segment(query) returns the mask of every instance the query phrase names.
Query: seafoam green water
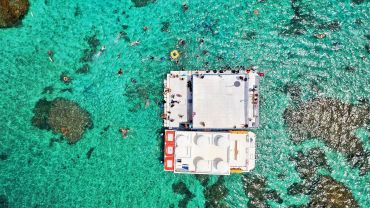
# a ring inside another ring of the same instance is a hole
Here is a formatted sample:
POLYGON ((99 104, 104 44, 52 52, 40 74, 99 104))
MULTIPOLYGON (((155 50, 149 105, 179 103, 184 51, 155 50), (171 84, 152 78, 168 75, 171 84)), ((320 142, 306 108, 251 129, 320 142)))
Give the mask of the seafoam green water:
MULTIPOLYGON (((341 153, 328 147, 319 139, 306 141, 300 144, 294 144, 284 123, 283 113, 287 107, 293 105, 293 99, 282 90, 288 82, 299 86, 303 102, 318 97, 329 97, 353 104, 358 104, 360 99, 369 98, 370 57, 366 47, 370 40, 365 37, 370 33, 370 3, 366 0, 357 5, 349 1, 261 1, 168 1, 160 0, 138 8, 129 0, 67 2, 50 0, 36 0, 31 2, 30 10, 19 27, 0 30, 0 93, 0 127, 1 131, 0 153, 5 155, 1 161, 0 195, 4 206, 19 207, 177 207, 184 196, 173 192, 172 185, 183 181, 194 197, 188 202, 187 207, 204 207, 206 199, 202 184, 193 175, 175 175, 164 171, 159 159, 160 153, 161 108, 155 103, 161 100, 163 76, 171 70, 219 69, 229 67, 257 65, 267 75, 261 79, 261 128, 255 131, 258 135, 257 162, 253 173, 266 177, 268 187, 277 191, 282 199, 282 203, 268 201, 271 207, 284 207, 309 203, 310 197, 303 194, 292 196, 287 193, 288 186, 301 181, 290 156, 301 150, 306 151, 314 147, 322 149, 331 168, 331 172, 320 171, 325 175, 329 175, 349 188, 360 207, 370 207, 370 173, 360 176, 358 168, 352 168, 341 153), (76 102, 90 113, 94 124, 75 145, 70 145, 66 142, 55 142, 50 146, 50 139, 59 137, 50 131, 40 130, 32 125, 33 109, 37 101, 45 97, 49 100, 58 97, 63 97, 76 102), (300 25, 294 25, 305 34, 300 35, 288 34, 294 14, 294 5, 299 5, 301 13, 310 16, 300 25), (182 52, 178 64, 169 60, 169 54, 174 48, 182 52), (95 52, 91 61, 80 62, 86 48, 95 52), (60 79, 62 72, 72 77, 72 82, 66 86, 60 79), (128 137, 123 139, 118 131, 120 127, 131 128, 128 137), (90 70, 85 74, 79 74, 74 71, 88 63, 90 70), (54 92, 41 94, 46 86, 53 86, 54 92), (99 57, 95 54, 104 44, 107 48, 99 57), (48 50, 54 51, 53 62, 48 59, 48 50), (88 40, 95 41, 97 51, 89 46, 88 40), (326 33, 326 38, 318 39, 313 35, 326 33), (86 154, 92 146, 94 150, 88 160, 86 154), (130 42, 140 40, 140 45, 131 46, 130 42), (180 39, 186 40, 184 46, 177 45, 180 39), (121 76, 116 75, 120 67, 125 73, 121 76), (188 5, 189 9, 183 13, 183 3, 188 5), (127 34, 120 38, 120 32, 127 34), (71 92, 61 90, 71 88, 71 92), (354 70, 347 70, 350 65, 354 70)), ((244 191, 240 175, 232 175, 224 178, 228 193, 224 200, 229 207, 246 207, 249 200, 244 191)), ((368 129, 364 128, 357 131, 366 151, 370 149, 368 129)), ((218 177, 211 177, 212 184, 218 177)))

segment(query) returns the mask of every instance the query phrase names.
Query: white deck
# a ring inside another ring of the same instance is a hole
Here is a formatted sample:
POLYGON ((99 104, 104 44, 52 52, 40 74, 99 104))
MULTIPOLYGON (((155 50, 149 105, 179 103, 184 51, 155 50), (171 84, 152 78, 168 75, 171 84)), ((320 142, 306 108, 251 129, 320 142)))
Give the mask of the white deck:
POLYGON ((222 73, 210 71, 172 71, 168 74, 164 84, 165 88, 164 97, 166 103, 164 107, 164 113, 166 118, 164 120, 164 127, 170 128, 195 129, 246 129, 257 128, 259 125, 259 97, 255 102, 254 99, 258 93, 259 77, 256 72, 250 71, 251 72, 241 71, 238 73, 233 73, 229 70, 222 73), (182 128, 181 124, 188 123, 188 127, 182 128), (189 89, 188 81, 193 88, 191 93, 189 89), (247 78, 247 81, 241 80, 239 77, 247 78), (255 87, 255 91, 250 91, 255 87))
POLYGON ((188 103, 188 100, 191 99, 191 95, 188 90, 187 83, 191 78, 191 74, 185 71, 181 72, 174 72, 170 74, 167 74, 167 78, 165 82, 165 88, 170 89, 170 92, 164 93, 165 102, 164 113, 169 117, 164 120, 164 126, 171 128, 175 127, 179 127, 180 123, 188 121, 191 114, 190 103, 188 103), (173 107, 171 107, 171 100, 175 101, 179 101, 179 103, 173 103, 173 107), (182 96, 180 97, 176 95, 182 96))
POLYGON ((253 169, 255 165, 255 134, 250 132, 243 134, 236 134, 225 132, 205 132, 183 131, 176 131, 175 142, 175 155, 174 159, 175 163, 174 173, 206 174, 221 175, 229 175, 231 167, 240 169, 244 172, 247 172, 253 169))
POLYGON ((240 76, 244 78, 247 76, 236 75, 212 75, 206 75, 202 78, 195 76, 193 78, 193 97, 195 98, 193 102, 193 128, 202 129, 206 128, 219 129, 231 129, 242 128, 246 123, 247 103, 248 99, 245 95, 247 88, 246 86, 247 82, 240 79, 240 76))

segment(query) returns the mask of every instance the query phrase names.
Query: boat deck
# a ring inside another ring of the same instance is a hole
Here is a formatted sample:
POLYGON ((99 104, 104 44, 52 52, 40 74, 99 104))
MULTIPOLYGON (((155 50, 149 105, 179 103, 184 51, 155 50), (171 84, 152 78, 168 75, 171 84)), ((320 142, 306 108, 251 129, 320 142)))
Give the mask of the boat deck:
POLYGON ((251 170, 255 167, 255 134, 251 132, 236 133, 230 132, 215 132, 193 131, 181 131, 167 130, 165 133, 165 170, 177 173, 198 174, 227 175, 231 174, 231 170, 238 170, 242 172, 247 172, 251 170))
POLYGON ((250 71, 235 71, 227 70, 222 72, 218 71, 172 71, 168 74, 164 83, 164 98, 166 102, 164 106, 164 113, 162 116, 164 119, 164 127, 172 129, 216 129, 220 130, 231 129, 251 129, 259 127, 259 93, 259 76, 256 72, 250 71))

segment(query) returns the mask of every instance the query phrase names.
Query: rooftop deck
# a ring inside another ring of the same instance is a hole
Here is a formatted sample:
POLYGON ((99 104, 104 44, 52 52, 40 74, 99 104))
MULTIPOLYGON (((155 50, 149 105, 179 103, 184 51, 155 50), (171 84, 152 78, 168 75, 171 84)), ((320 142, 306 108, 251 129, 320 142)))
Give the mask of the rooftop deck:
POLYGON ((165 87, 164 98, 166 102, 164 108, 164 127, 179 129, 217 129, 221 130, 226 129, 251 129, 259 127, 259 119, 258 115, 259 101, 258 93, 259 89, 259 77, 257 73, 252 71, 228 71, 215 71, 172 71, 167 77, 164 83, 165 87))
POLYGON ((176 173, 204 174, 223 175, 229 175, 232 169, 237 169, 243 172, 251 171, 255 165, 255 134, 251 132, 238 133, 222 132, 181 131, 166 130, 166 143, 170 145, 166 145, 165 170, 172 171, 176 173))

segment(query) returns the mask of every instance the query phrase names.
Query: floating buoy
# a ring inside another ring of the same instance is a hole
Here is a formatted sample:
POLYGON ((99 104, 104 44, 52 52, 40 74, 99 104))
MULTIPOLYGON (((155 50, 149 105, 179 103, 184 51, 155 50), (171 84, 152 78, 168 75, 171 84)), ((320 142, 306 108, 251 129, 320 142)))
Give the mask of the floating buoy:
POLYGON ((66 83, 70 81, 70 78, 67 76, 63 76, 63 81, 66 83))
POLYGON ((176 50, 172 50, 174 51, 171 51, 170 55, 171 57, 171 59, 175 60, 179 58, 180 57, 180 53, 176 50))

